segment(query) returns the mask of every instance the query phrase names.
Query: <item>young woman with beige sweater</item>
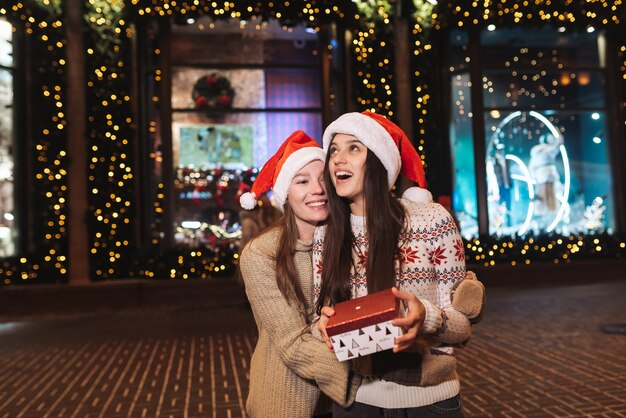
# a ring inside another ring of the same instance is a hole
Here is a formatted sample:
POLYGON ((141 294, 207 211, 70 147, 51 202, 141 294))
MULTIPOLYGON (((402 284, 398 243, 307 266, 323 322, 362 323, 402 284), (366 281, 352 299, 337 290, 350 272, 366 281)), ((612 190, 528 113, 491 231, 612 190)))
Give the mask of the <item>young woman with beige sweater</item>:
POLYGON ((328 217, 328 209, 323 180, 324 153, 317 143, 301 131, 296 131, 285 142, 259 173, 250 193, 243 194, 240 201, 245 209, 253 208, 258 196, 271 188, 278 208, 284 213, 274 226, 249 242, 240 256, 240 271, 259 332, 258 342, 253 353, 250 368, 250 390, 246 405, 247 412, 251 418, 309 418, 314 416, 321 390, 338 405, 349 406, 353 401, 361 378, 350 372, 348 364, 338 362, 333 353, 326 348, 325 344, 312 336, 309 330, 313 306, 311 244, 315 227, 328 217))

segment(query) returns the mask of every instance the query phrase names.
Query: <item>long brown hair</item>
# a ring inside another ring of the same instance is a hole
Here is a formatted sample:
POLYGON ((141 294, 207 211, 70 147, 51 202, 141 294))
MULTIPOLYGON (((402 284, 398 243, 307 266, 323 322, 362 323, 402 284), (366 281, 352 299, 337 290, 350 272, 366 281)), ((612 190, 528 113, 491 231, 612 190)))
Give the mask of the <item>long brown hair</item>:
POLYGON ((273 206, 266 194, 262 194, 259 200, 258 206, 253 210, 260 210, 259 219, 260 230, 262 231, 274 224, 281 215, 279 210, 273 206))
POLYGON ((277 286, 289 304, 295 302, 302 314, 306 316, 308 308, 304 294, 300 285, 299 276, 294 263, 294 258, 298 237, 298 230, 295 215, 288 202, 284 206, 284 215, 275 222, 275 228, 279 228, 280 232, 275 258, 277 286))
MULTIPOLYGON (((366 226, 368 239, 368 253, 366 270, 368 293, 386 289, 395 285, 395 273, 394 262, 400 234, 405 218, 405 211, 399 201, 389 191, 386 169, 376 155, 368 149, 365 164, 364 191, 366 226)), ((320 314, 322 307, 328 304, 332 305, 351 298, 350 269, 353 265, 352 250, 355 242, 351 227, 349 201, 338 196, 330 177, 329 162, 331 157, 329 153, 326 157, 324 175, 330 212, 327 224, 322 254, 322 275, 320 295, 315 307, 317 313, 320 314)))

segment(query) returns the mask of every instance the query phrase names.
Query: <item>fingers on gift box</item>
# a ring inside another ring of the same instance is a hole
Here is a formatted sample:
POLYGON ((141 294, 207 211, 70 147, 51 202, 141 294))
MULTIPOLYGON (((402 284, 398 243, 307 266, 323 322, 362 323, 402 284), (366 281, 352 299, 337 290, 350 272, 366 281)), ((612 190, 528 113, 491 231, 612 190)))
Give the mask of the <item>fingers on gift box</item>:
POLYGON ((339 361, 344 361, 360 356, 365 356, 380 351, 392 349, 394 345, 394 339, 403 334, 402 328, 390 324, 393 319, 404 316, 404 308, 393 295, 390 289, 373 293, 362 297, 339 303, 334 306, 335 315, 331 317, 327 325, 326 330, 333 346, 336 355, 339 361))

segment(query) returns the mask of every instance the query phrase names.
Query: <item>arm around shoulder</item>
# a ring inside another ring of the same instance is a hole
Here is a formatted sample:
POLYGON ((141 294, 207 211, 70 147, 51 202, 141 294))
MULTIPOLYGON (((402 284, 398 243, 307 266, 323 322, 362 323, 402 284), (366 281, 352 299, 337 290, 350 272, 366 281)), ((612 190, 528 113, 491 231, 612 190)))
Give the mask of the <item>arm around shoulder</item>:
POLYGON ((267 244, 257 237, 243 251, 240 260, 240 267, 247 295, 259 326, 267 332, 271 343, 284 365, 303 378, 314 380, 323 392, 340 405, 349 405, 354 399, 358 385, 358 378, 350 374, 349 364, 339 362, 325 344, 312 336, 309 331, 306 319, 298 307, 296 301, 287 301, 277 286, 275 263, 267 244))
POLYGON ((477 278, 473 272, 467 271, 465 280, 461 281, 453 292, 452 299, 452 304, 453 308, 467 316, 471 323, 474 324, 481 321, 484 313, 486 296, 485 287, 477 278))

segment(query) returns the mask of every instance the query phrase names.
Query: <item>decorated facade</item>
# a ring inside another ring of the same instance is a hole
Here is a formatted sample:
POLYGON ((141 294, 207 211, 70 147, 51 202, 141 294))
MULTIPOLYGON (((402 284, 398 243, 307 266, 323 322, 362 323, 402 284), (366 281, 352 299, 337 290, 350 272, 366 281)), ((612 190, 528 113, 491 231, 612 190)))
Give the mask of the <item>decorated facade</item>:
POLYGON ((611 259, 625 255, 626 191, 623 181, 626 84, 626 11, 621 1, 518 2, 506 0, 479 2, 419 0, 407 1, 318 1, 280 2, 234 1, 79 0, 83 38, 77 43, 68 0, 11 0, 0 6, 0 88, 3 92, 0 122, 0 273, 4 284, 66 282, 73 276, 69 266, 83 247, 91 280, 126 278, 204 279, 232 275, 237 264, 239 235, 236 198, 289 128, 304 127, 317 138, 332 119, 347 110, 371 110, 396 120, 409 132, 426 165, 430 189, 454 213, 464 237, 468 262, 482 265, 568 262, 579 259, 611 259), (83 93, 84 135, 76 137, 75 79, 70 65, 79 56, 85 78, 78 81, 83 93), (71 219, 84 219, 86 227, 80 232, 69 228, 71 219), (85 213, 75 213, 75 201, 84 202, 85 213), (85 246, 77 244, 77 232, 84 233, 85 246))

